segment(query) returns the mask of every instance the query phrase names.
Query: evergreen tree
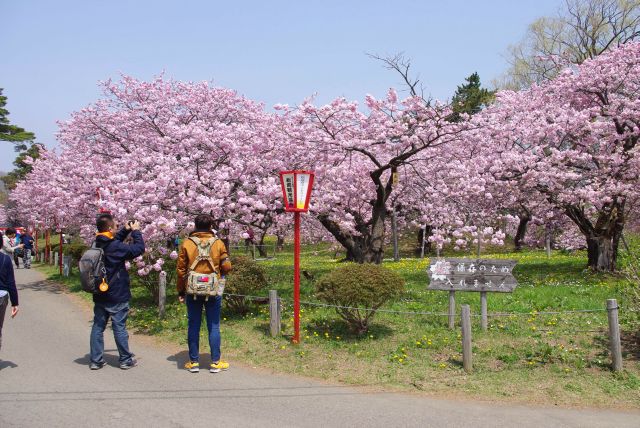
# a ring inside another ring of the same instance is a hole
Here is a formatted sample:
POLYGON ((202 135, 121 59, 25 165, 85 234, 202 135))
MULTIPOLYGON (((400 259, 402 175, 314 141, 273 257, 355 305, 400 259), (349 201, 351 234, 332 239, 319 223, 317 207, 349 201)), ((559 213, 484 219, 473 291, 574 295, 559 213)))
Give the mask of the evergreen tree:
POLYGON ((0 87, 0 141, 8 141, 16 144, 16 151, 20 152, 28 149, 29 142, 31 142, 35 139, 35 135, 31 132, 26 131, 23 128, 10 124, 8 117, 9 111, 5 108, 7 101, 7 97, 2 95, 3 89, 0 87))
POLYGON ((471 115, 479 112, 484 107, 492 102, 495 95, 495 91, 491 91, 485 88, 481 88, 480 76, 475 72, 465 79, 466 83, 457 87, 457 89, 451 101, 453 112, 449 117, 450 122, 457 122, 461 120, 461 115, 464 113, 471 115))
POLYGON ((7 190, 13 189, 16 183, 25 177, 31 170, 31 165, 24 163, 27 157, 35 159, 39 157, 42 145, 34 143, 35 135, 18 126, 11 124, 8 118, 9 112, 5 107, 7 103, 7 97, 1 94, 4 89, 0 88, 0 141, 7 141, 15 144, 15 150, 18 154, 13 164, 16 168, 12 171, 0 178, 5 185, 7 190))

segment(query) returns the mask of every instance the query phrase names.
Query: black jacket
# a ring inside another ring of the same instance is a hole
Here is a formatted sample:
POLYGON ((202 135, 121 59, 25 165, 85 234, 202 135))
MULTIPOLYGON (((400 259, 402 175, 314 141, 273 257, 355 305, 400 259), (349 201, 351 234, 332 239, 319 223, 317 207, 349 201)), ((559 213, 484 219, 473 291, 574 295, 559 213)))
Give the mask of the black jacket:
POLYGON ((125 267, 125 261, 133 259, 143 254, 145 250, 144 242, 140 231, 130 231, 123 228, 111 239, 102 235, 96 236, 96 246, 104 250, 104 260, 109 288, 106 292, 94 294, 93 297, 94 302, 112 304, 128 302, 131 298, 129 274, 125 267), (123 242, 127 237, 130 233, 133 241, 131 245, 123 242))
POLYGON ((0 252, 0 290, 8 291, 11 303, 11 306, 18 306, 18 294, 16 286, 15 281, 13 266, 13 261, 10 256, 0 252))

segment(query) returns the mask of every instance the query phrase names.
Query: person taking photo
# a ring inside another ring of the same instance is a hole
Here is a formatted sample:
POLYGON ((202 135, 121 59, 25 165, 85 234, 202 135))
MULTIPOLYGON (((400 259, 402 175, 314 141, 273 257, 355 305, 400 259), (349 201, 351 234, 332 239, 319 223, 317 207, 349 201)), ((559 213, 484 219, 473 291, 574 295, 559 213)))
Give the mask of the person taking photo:
POLYGON ((137 365, 137 361, 129 348, 126 324, 129 312, 129 303, 131 296, 129 275, 124 263, 142 255, 145 250, 145 246, 138 221, 130 222, 116 233, 117 225, 110 214, 101 214, 96 221, 97 231, 95 241, 96 247, 103 249, 106 274, 107 290, 93 295, 94 307, 94 318, 90 336, 90 369, 95 370, 101 369, 106 363, 103 356, 104 350, 104 339, 103 334, 109 319, 111 319, 114 337, 119 355, 119 367, 124 370, 129 369, 137 365), (130 236, 133 243, 127 245, 123 242, 130 236))

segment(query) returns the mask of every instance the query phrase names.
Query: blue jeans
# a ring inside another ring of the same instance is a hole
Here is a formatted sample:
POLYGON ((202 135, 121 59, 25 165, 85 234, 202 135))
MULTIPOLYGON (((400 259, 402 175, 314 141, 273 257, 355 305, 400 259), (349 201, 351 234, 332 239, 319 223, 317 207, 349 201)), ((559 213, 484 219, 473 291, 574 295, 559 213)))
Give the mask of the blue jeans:
POLYGON ((128 317, 129 309, 129 302, 113 304, 94 302, 94 319, 90 337, 90 360, 94 363, 100 363, 103 361, 104 345, 104 331, 109 318, 111 318, 114 337, 119 354, 119 360, 121 364, 130 362, 134 355, 130 352, 128 342, 129 335, 126 329, 126 321, 128 317))
POLYGON ((202 319, 202 311, 204 307, 206 318, 212 362, 219 362, 221 354, 220 347, 221 343, 220 328, 221 296, 210 297, 206 302, 204 297, 198 297, 195 299, 191 296, 187 295, 185 298, 187 308, 188 320, 188 344, 190 361, 199 362, 199 337, 202 319))

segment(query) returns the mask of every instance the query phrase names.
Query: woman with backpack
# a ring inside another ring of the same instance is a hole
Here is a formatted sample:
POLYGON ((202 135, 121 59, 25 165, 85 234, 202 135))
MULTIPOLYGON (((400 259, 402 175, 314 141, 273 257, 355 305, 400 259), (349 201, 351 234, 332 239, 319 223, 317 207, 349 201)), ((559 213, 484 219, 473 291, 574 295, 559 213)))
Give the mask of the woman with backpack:
POLYGON ((213 219, 210 215, 198 215, 195 219, 195 229, 183 243, 179 253, 177 265, 177 288, 180 302, 186 303, 188 320, 188 336, 189 362, 185 363, 185 368, 192 373, 199 372, 199 336, 202 319, 202 312, 205 310, 211 356, 210 373, 216 373, 229 368, 229 364, 221 359, 220 316, 222 296, 221 280, 231 269, 226 248, 223 242, 217 238, 212 229, 213 219))

